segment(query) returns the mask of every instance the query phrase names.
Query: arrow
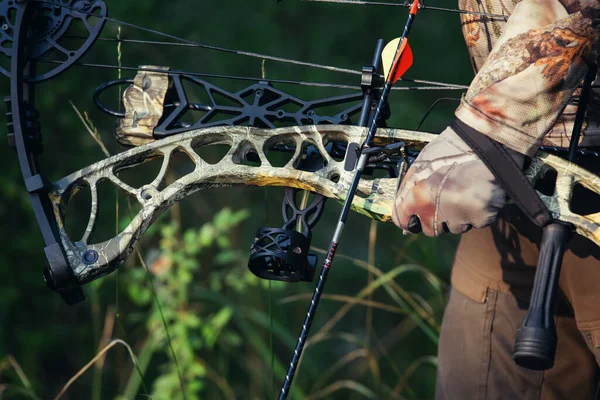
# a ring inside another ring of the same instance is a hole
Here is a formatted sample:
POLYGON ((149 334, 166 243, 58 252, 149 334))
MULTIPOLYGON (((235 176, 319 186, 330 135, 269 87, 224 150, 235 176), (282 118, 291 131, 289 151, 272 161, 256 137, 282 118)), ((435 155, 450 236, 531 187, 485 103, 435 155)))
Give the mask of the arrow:
POLYGON ((409 33, 419 7, 419 0, 414 0, 410 9, 409 14, 402 36, 386 46, 390 48, 387 52, 386 58, 390 66, 384 69, 384 74, 387 69, 386 80, 378 104, 373 116, 356 168, 355 174, 349 189, 325 260, 306 315, 287 373, 280 392, 279 400, 287 399, 296 370, 315 314, 341 237, 362 173, 368 162, 367 150, 371 147, 382 108, 386 101, 392 86, 406 71, 412 64, 413 57, 407 39, 409 33))
POLYGON ((392 84, 399 80, 404 73, 412 66, 413 60, 413 56, 412 51, 408 43, 408 35, 412 26, 414 19, 419 8, 419 0, 414 0, 409 12, 409 16, 406 23, 402 36, 391 41, 385 47, 382 53, 382 60, 386 82, 392 84))

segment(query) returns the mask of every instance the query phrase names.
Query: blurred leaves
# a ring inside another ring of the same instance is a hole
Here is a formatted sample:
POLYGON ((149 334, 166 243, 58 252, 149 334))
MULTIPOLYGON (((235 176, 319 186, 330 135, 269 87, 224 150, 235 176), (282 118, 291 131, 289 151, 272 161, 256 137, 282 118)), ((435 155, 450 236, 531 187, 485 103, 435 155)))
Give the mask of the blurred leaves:
MULTIPOLYGON (((206 349, 212 350, 223 335, 228 339, 223 341, 222 345, 239 346, 240 341, 236 333, 228 328, 234 311, 229 307, 218 308, 208 311, 204 302, 194 298, 195 280, 203 271, 199 257, 203 252, 214 246, 218 247, 218 254, 230 254, 227 262, 220 261, 220 266, 225 267, 240 265, 242 254, 232 250, 230 242, 219 238, 227 237, 234 228, 247 218, 247 211, 243 210, 235 212, 228 208, 224 208, 216 214, 211 222, 206 223, 200 228, 187 228, 180 237, 179 221, 173 220, 160 226, 160 255, 151 262, 148 269, 136 268, 128 270, 128 292, 133 302, 141 307, 151 307, 146 317, 149 340, 159 344, 155 351, 167 357, 174 356, 169 361, 158 366, 160 373, 154 382, 151 394, 157 398, 184 399, 198 399, 203 389, 206 376, 205 364, 197 359, 197 354, 206 349), (194 310, 205 310, 201 315, 194 310), (180 393, 183 385, 186 394, 180 393), (145 273, 151 273, 150 281, 145 273), (157 302, 152 302, 155 295, 157 302)), ((220 281, 221 288, 228 286, 228 281, 221 276, 210 281, 220 281)), ((241 279, 234 280, 237 290, 244 290, 241 279)), ((230 271, 240 270, 234 267, 230 271)), ((244 268, 241 273, 248 273, 244 268)))

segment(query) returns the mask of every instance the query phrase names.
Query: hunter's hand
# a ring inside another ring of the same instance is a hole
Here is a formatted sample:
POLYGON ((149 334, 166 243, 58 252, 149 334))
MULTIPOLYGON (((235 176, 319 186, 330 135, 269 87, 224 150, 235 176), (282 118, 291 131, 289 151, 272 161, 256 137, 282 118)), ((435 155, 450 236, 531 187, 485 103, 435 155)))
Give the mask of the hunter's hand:
MULTIPOLYGON (((506 201, 505 191, 499 186, 496 179, 486 166, 471 149, 451 128, 447 129, 425 147, 408 171, 396 195, 393 216, 393 222, 406 232, 417 233, 422 232, 428 236, 438 236, 448 231, 457 234, 465 232, 472 227, 480 228, 491 224, 506 201)), ((522 166, 523 156, 514 153, 513 157, 522 166)))

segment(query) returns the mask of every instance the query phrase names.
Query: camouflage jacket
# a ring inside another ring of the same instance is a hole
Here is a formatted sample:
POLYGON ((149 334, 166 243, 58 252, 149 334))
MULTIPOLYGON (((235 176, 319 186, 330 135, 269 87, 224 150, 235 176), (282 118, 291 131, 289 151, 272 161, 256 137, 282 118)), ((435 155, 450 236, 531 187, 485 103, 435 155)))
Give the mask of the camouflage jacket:
MULTIPOLYGON (((506 15, 512 15, 508 21, 498 18, 466 14, 462 16, 463 32, 470 55, 472 64, 477 74, 456 113, 457 117, 474 128, 510 148, 523 154, 533 155, 541 144, 568 147, 576 109, 576 99, 581 81, 591 63, 597 60, 600 48, 600 1, 593 0, 459 0, 459 6, 467 10, 506 15)), ((600 146, 600 90, 595 89, 591 96, 580 146, 600 146)))

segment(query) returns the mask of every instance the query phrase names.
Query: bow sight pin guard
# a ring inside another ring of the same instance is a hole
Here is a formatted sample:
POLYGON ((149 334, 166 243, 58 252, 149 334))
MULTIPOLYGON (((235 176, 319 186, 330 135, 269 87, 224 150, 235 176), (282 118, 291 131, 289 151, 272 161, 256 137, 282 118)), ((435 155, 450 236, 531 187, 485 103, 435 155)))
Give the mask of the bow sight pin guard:
POLYGON ((251 248, 248 267, 253 274, 263 279, 291 282, 297 282, 301 281, 312 282, 317 262, 317 256, 309 251, 312 236, 311 229, 318 221, 322 214, 326 198, 321 196, 315 196, 310 204, 301 210, 296 206, 298 194, 305 194, 302 190, 294 188, 285 188, 285 194, 282 209, 284 224, 282 228, 261 228, 257 230, 256 236, 251 248), (293 228, 301 228, 294 231, 293 228))

